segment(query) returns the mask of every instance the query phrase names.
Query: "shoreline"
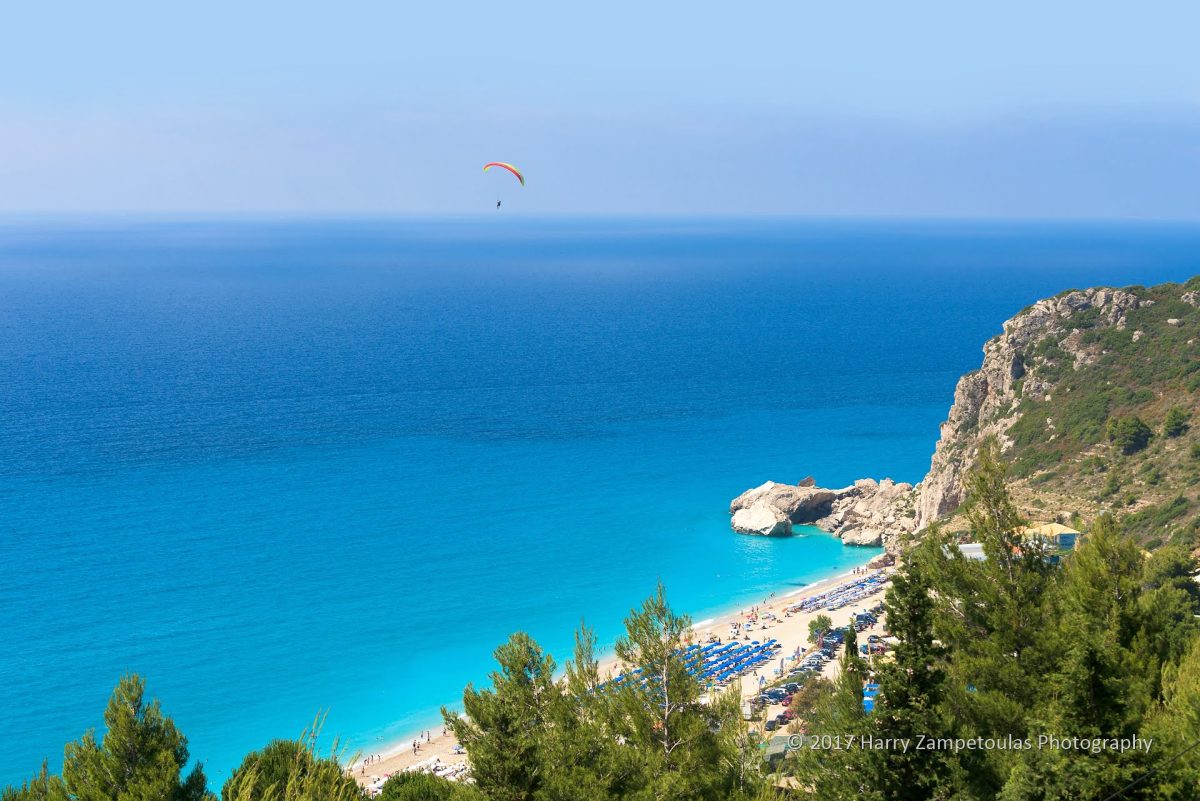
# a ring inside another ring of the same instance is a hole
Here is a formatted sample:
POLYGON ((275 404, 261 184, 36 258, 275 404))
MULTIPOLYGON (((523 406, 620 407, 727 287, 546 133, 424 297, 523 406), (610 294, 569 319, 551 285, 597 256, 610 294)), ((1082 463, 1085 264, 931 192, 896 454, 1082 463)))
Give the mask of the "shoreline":
MULTIPOLYGON (((850 569, 784 592, 774 591, 761 600, 753 602, 730 603, 725 609, 691 624, 699 641, 711 634, 726 640, 735 621, 741 626, 747 609, 757 608, 761 611, 779 612, 777 618, 772 622, 762 621, 761 629, 771 629, 771 635, 784 643, 779 654, 790 654, 795 647, 806 648, 807 622, 823 610, 785 615, 783 611, 802 595, 820 594, 857 576, 876 571, 866 571, 866 565, 874 555, 850 569)), ((378 786, 390 774, 400 771, 429 768, 436 764, 440 767, 453 768, 466 763, 466 752, 455 753, 456 738, 440 721, 426 729, 408 734, 404 738, 384 744, 380 749, 357 759, 345 768, 364 787, 378 786), (414 751, 411 744, 419 742, 419 749, 414 751), (425 740, 426 730, 431 735, 425 740)), ((597 655, 601 673, 614 670, 619 664, 610 643, 597 655)), ((872 596, 864 601, 831 614, 851 614, 869 601, 873 603, 882 596, 872 596)), ((743 699, 757 693, 757 684, 747 680, 740 689, 743 699)))

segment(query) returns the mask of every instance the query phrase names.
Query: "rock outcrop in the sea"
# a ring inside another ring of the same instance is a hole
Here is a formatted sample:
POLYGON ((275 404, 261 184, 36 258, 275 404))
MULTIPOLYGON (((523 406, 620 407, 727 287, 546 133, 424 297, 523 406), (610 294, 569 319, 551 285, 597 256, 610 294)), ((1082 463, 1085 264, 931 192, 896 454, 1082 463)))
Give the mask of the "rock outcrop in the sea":
POLYGON ((1049 338, 1071 359, 1073 370, 1094 363, 1100 354, 1100 346, 1081 332, 1095 325, 1125 330, 1127 313, 1143 302, 1128 290, 1097 288, 1068 292, 1036 303, 1004 323, 1002 333, 985 344, 982 367, 960 378, 947 420, 942 425, 929 472, 919 486, 915 521, 918 529, 954 511, 964 499, 964 479, 975 460, 979 443, 988 436, 995 436, 1003 452, 1013 445, 1007 433, 1018 418, 1020 396, 1049 398, 1054 387, 1033 373, 1027 374, 1025 360, 1032 347, 1049 338), (1086 325, 1078 319, 1086 313, 1089 318, 1086 325))
POLYGON ((765 505, 777 510, 794 523, 809 523, 828 514, 835 499, 839 498, 838 491, 823 489, 812 484, 802 485, 791 485, 768 481, 762 485, 746 492, 734 499, 730 506, 730 513, 736 515, 738 511, 758 505, 765 505))
POLYGON ((753 534, 769 536, 786 536, 792 533, 792 523, 786 514, 777 508, 764 501, 760 500, 744 508, 740 508, 733 514, 732 523, 733 529, 740 533, 753 534))
POLYGON ((818 488, 810 478, 797 485, 785 484, 770 481, 735 498, 730 505, 733 529, 741 533, 781 535, 790 533, 792 524, 816 525, 839 536, 845 544, 878 546, 892 544, 899 536, 916 530, 913 514, 914 490, 911 484, 862 479, 847 487, 836 489, 818 488))

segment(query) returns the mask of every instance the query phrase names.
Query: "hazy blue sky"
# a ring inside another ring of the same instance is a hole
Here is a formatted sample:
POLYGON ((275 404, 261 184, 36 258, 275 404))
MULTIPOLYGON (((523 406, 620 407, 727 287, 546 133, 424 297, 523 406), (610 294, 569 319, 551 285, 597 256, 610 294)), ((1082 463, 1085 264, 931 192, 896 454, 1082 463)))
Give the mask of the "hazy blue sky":
POLYGON ((1200 2, 1009 1, 1002 3, 934 2, 606 2, 587 6, 567 2, 407 3, 399 2, 60 2, 8 4, 0 24, 0 212, 92 211, 368 213, 483 213, 502 195, 511 213, 768 213, 785 214, 1200 218, 1200 2), (508 160, 525 167, 529 185, 517 191, 504 174, 480 174, 483 161, 508 160))

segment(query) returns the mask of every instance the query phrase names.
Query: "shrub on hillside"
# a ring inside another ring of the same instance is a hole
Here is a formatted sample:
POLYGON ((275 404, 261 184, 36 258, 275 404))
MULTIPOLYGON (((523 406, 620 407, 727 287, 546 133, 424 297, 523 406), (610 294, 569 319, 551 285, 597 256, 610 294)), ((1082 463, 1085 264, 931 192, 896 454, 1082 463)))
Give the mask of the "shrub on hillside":
POLYGON ((1168 412, 1163 424, 1163 435, 1169 438, 1175 438, 1185 433, 1189 427, 1190 414, 1185 410, 1178 406, 1173 406, 1168 412))
POLYGON ((1152 432, 1148 425, 1137 416, 1133 415, 1128 417, 1116 418, 1111 418, 1107 425, 1107 438, 1117 446, 1123 454, 1128 455, 1138 452, 1147 446, 1152 436, 1152 432))

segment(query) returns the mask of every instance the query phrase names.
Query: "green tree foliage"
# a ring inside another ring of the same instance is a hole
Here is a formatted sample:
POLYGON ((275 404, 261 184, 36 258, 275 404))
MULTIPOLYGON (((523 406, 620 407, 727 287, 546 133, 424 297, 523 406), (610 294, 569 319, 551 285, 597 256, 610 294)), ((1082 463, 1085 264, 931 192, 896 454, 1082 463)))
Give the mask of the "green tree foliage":
MULTIPOLYGON (((916 568, 897 575, 887 593, 886 602, 889 628, 900 641, 895 650, 895 660, 879 669, 880 688, 869 734, 883 740, 916 742, 921 737, 940 738, 951 734, 942 705, 946 677, 944 649, 934 639, 934 607, 928 575, 922 569, 916 568)), ((887 801, 914 801, 950 797, 954 770, 949 754, 942 751, 927 752, 891 748, 867 751, 866 774, 878 797, 887 801)))
POLYGON ((543 797, 574 801, 609 797, 631 772, 631 766, 617 743, 611 722, 611 694, 602 690, 603 681, 595 651, 596 641, 594 632, 582 624, 576 632, 573 659, 566 664, 565 674, 551 709, 552 726, 542 733, 539 742, 539 757, 553 767, 546 773, 541 793, 543 797))
POLYGON ((495 651, 495 657, 500 669, 490 674, 491 689, 477 690, 469 685, 463 693, 464 717, 443 712, 449 726, 470 754, 473 773, 479 785, 496 801, 527 801, 536 797, 542 784, 543 768, 539 751, 539 738, 550 722, 550 705, 555 696, 554 662, 528 634, 518 632, 495 651))
MULTIPOLYGON (((1140 660, 1134 648, 1141 624, 1139 591, 1143 568, 1140 550, 1130 539, 1121 536, 1111 518, 1103 517, 1092 528, 1083 546, 1066 565, 1056 600, 1057 620, 1054 638, 1062 652, 1056 666, 1046 678, 1047 696, 1032 714, 1037 730, 1087 738, 1108 737, 1133 737, 1150 705, 1151 674, 1157 675, 1158 665, 1140 660)), ((1007 781, 1002 796, 1006 799, 1057 799, 1094 798, 1122 787, 1148 767, 1143 755, 1137 752, 1065 753, 1054 749, 1025 752, 1007 781)))
POLYGON ((1169 438, 1175 438, 1180 436, 1187 432, 1189 425, 1190 415, 1188 411, 1179 406, 1174 406, 1169 409, 1163 424, 1163 435, 1169 438))
POLYGON ((829 679, 822 677, 815 677, 804 682, 801 687, 793 696, 791 708, 799 720, 811 725, 817 710, 835 692, 835 686, 829 679))
MULTIPOLYGON (((908 555, 886 599, 887 626, 898 639, 892 663, 876 666, 880 690, 873 713, 864 715, 852 705, 862 696, 858 677, 841 679, 832 695, 817 704, 813 732, 911 742, 923 737, 1034 740, 1041 734, 1086 738, 1127 738, 1171 730, 1171 745, 1186 746, 1189 732, 1200 738, 1200 679, 1196 616, 1200 611, 1200 588, 1192 578, 1197 566, 1187 548, 1167 547, 1149 559, 1111 518, 1101 517, 1059 568, 1035 542, 1021 538, 1021 520, 1007 493, 1003 465, 993 444, 986 445, 968 482, 970 537, 984 545, 985 561, 963 559, 956 538, 934 528, 908 555)), ((818 788, 817 798, 913 799, 1033 800, 1102 799, 1155 770, 1166 770, 1164 782, 1147 779, 1126 791, 1125 799, 1195 798, 1200 784, 1200 759, 1167 769, 1166 735, 1151 751, 1067 751, 1050 748, 907 752, 893 748, 801 753, 792 759, 800 785, 818 788)))
MULTIPOLYGON (((1037 543, 1024 541, 1020 533, 1023 522, 1006 490, 1006 470, 994 440, 982 445, 976 468, 968 478, 967 514, 973 540, 982 543, 986 561, 965 560, 954 543, 940 532, 931 532, 913 558, 937 588, 935 626, 936 637, 956 655, 948 667, 951 674, 947 701, 965 736, 1025 736, 1028 728, 1027 711, 1037 700, 1038 689, 1052 656, 1052 645, 1041 636, 1047 623, 1046 595, 1058 578, 1056 569, 1046 561, 1037 543)), ((995 787, 1010 766, 1010 754, 995 752, 970 755, 980 760, 969 772, 981 787, 995 787)))
POLYGON ((1132 644, 1136 662, 1144 667, 1150 703, 1162 701, 1162 674, 1180 661, 1196 638, 1198 630, 1197 617, 1200 613, 1200 585, 1194 580, 1198 568, 1196 560, 1185 546, 1167 545, 1155 552, 1150 559, 1144 561, 1138 603, 1139 629, 1132 644))
POLYGON ((274 740, 261 751, 249 753, 222 788, 222 801, 358 801, 365 796, 356 781, 348 774, 338 758, 336 743, 330 756, 322 757, 316 753, 315 742, 320 726, 319 721, 310 732, 295 741, 274 740))
POLYGON ((242 795, 257 799, 266 797, 285 785, 292 774, 307 769, 309 751, 301 742, 288 740, 273 740, 263 750, 249 753, 222 787, 222 801, 229 801, 242 795))
POLYGON ((68 796, 76 801, 203 801, 210 798, 201 766, 197 765, 185 776, 183 772, 189 761, 186 739, 176 728, 172 720, 164 715, 157 700, 147 703, 144 697, 145 685, 143 678, 132 675, 122 678, 112 694, 104 715, 105 733, 99 742, 93 732, 88 732, 79 741, 66 745, 62 775, 62 781, 68 796))
POLYGON ((379 801, 483 801, 484 797, 475 787, 452 781, 426 773, 414 772, 402 772, 394 775, 385 782, 378 797, 379 801))
MULTIPOLYGON (((824 678, 808 682, 793 698, 793 708, 804 721, 810 735, 832 742, 843 742, 843 738, 860 736, 870 731, 863 705, 863 689, 867 671, 866 664, 858 657, 851 636, 839 661, 838 675, 832 682, 824 678)), ((803 749, 793 758, 799 765, 797 773, 804 781, 820 783, 824 789, 822 798, 833 799, 859 798, 866 791, 869 778, 865 771, 865 755, 860 750, 820 749, 803 749)))
POLYGON ((691 630, 691 620, 670 610, 662 586, 625 620, 625 634, 616 644, 616 654, 629 671, 621 683, 603 681, 594 655, 595 637, 586 627, 578 631, 574 656, 561 679, 554 680, 554 662, 527 635, 516 635, 495 653, 500 669, 492 674, 490 690, 468 688, 464 695, 464 717, 446 713, 447 721, 468 751, 476 784, 483 796, 494 801, 640 799, 733 799, 756 793, 761 788, 758 751, 743 722, 737 697, 731 693, 710 704, 701 699, 705 690, 690 672, 683 653, 691 630))
MULTIPOLYGON (((841 672, 835 682, 821 680, 805 697, 805 703, 811 706, 811 712, 805 719, 807 732, 819 742, 840 744, 869 733, 869 723, 863 709, 863 690, 862 675, 855 670, 841 672)), ((821 788, 819 797, 824 801, 845 801, 862 798, 878 799, 878 794, 871 792, 872 777, 865 764, 867 756, 861 749, 815 747, 802 749, 794 753, 790 760, 796 776, 802 785, 821 788)))
POLYGON ((63 801, 67 799, 66 791, 59 778, 48 773, 45 761, 39 773, 20 787, 11 787, 0 790, 0 801, 63 801))
POLYGON ((853 616, 844 630, 845 631, 844 646, 847 654, 856 658, 859 652, 859 648, 857 640, 857 631, 855 627, 855 621, 853 616))
POLYGON ((1141 450, 1147 446, 1152 436, 1152 432, 1148 425, 1136 415, 1125 417, 1109 419, 1106 430, 1107 438, 1112 442, 1126 455, 1131 455, 1141 450))
POLYGON ((833 623, 830 617, 821 613, 808 623, 808 639, 810 643, 816 643, 822 638, 824 634, 832 630, 833 623))
MULTIPOLYGON (((616 644, 616 654, 620 661, 636 670, 642 681, 625 682, 612 699, 613 728, 620 740, 635 749, 645 788, 631 796, 650 798, 725 798, 735 787, 736 777, 728 774, 729 759, 722 760, 719 709, 701 702, 703 690, 697 678, 691 675, 682 655, 692 620, 669 609, 661 583, 656 592, 625 620, 626 633, 616 644), (711 770, 712 765, 724 766, 726 770, 711 770)), ((726 708, 728 726, 740 726, 740 715, 726 708)))
POLYGON ((1165 703, 1148 727, 1148 734, 1156 739, 1162 751, 1170 755, 1183 754, 1179 758, 1164 767, 1153 783, 1157 790, 1156 798, 1173 801, 1196 798, 1200 780, 1200 747, 1193 747, 1200 739, 1200 639, 1193 639, 1190 649, 1180 662, 1166 670, 1164 675, 1165 703))

